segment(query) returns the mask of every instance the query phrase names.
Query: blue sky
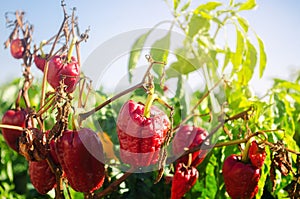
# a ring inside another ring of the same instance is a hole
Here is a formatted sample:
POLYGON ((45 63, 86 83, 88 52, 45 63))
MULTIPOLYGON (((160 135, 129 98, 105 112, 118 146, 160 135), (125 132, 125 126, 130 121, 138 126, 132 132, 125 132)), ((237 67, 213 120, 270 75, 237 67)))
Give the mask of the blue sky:
MULTIPOLYGON (((258 6, 255 11, 245 12, 242 13, 256 32, 264 41, 266 48, 268 62, 264 77, 259 80, 256 76, 252 82, 254 90, 258 92, 262 92, 272 85, 270 79, 275 77, 288 79, 293 70, 300 70, 300 1, 296 0, 275 0, 269 1, 257 0, 258 6)), ((84 1, 76 0, 66 0, 67 8, 76 7, 81 31, 90 26, 90 37, 87 43, 83 43, 81 49, 83 62, 92 51, 100 45, 114 36, 124 32, 142 28, 150 28, 157 23, 166 19, 171 19, 171 15, 168 8, 163 0, 145 0, 117 1, 113 0, 109 1, 97 0, 84 1)), ((48 38, 56 33, 60 25, 63 18, 60 1, 47 1, 31 0, 29 1, 15 0, 1 2, 0 11, 0 42, 4 42, 7 38, 10 32, 5 26, 4 12, 8 11, 23 10, 27 12, 26 18, 35 26, 34 35, 35 43, 48 38)), ((0 49, 0 65, 1 69, 0 78, 0 84, 13 78, 21 76, 22 68, 19 60, 13 59, 10 55, 9 50, 4 50, 3 45, 0 49)), ((37 70, 33 69, 33 73, 38 76, 42 74, 37 70)), ((124 63, 124 67, 127 67, 127 63, 124 63)), ((229 2, 224 0, 222 2, 229 2)))

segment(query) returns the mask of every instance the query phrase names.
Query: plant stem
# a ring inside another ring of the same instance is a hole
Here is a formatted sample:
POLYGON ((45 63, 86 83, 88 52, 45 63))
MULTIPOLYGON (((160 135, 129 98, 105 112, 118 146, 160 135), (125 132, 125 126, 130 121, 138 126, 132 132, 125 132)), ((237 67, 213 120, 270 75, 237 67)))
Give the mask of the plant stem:
POLYGON ((95 194, 93 197, 94 199, 98 198, 102 198, 112 192, 125 180, 136 170, 135 168, 131 168, 118 179, 109 185, 107 188, 100 192, 95 194))
MULTIPOLYGON (((42 89, 41 94, 40 107, 44 107, 45 103, 46 89, 47 80, 48 70, 49 61, 47 60, 46 60, 44 68, 44 73, 42 83, 42 89)), ((43 127, 41 127, 42 129, 43 131, 43 127)), ((43 121, 42 122, 43 124, 43 121)))
MULTIPOLYGON (((149 80, 149 77, 150 71, 152 68, 153 64, 165 64, 164 62, 160 62, 152 60, 151 56, 147 54, 146 58, 150 64, 141 82, 121 92, 109 99, 104 102, 95 108, 87 112, 79 114, 79 118, 78 116, 80 126, 81 122, 94 113, 115 100, 139 88, 145 87, 144 86, 144 84, 147 83, 147 76, 149 80)), ((151 82, 150 83, 151 85, 151 82)))
POLYGON ((87 112, 79 114, 78 120, 79 118, 79 124, 88 117, 92 115, 94 113, 98 111, 110 103, 124 95, 125 95, 139 88, 143 87, 144 82, 141 82, 137 84, 119 93, 111 98, 110 98, 95 108, 87 112))
POLYGON ((67 61, 68 63, 72 61, 71 60, 74 48, 76 44, 77 39, 75 35, 72 39, 69 50, 67 56, 67 61))
POLYGON ((26 128, 21 127, 12 125, 4 124, 0 124, 0 128, 4 129, 2 128, 8 129, 20 131, 26 131, 26 128))
POLYGON ((157 97, 156 93, 155 95, 154 92, 154 84, 153 86, 149 91, 145 104, 144 111, 144 117, 149 118, 150 118, 150 110, 152 105, 154 101, 157 97))
POLYGON ((251 146, 252 139, 250 137, 246 143, 245 147, 242 153, 242 160, 241 161, 245 163, 248 163, 249 161, 249 156, 248 155, 250 146, 251 146))
POLYGON ((45 59, 46 57, 46 56, 43 50, 43 46, 48 42, 44 40, 40 42, 39 51, 40 49, 41 54, 41 58, 45 59))

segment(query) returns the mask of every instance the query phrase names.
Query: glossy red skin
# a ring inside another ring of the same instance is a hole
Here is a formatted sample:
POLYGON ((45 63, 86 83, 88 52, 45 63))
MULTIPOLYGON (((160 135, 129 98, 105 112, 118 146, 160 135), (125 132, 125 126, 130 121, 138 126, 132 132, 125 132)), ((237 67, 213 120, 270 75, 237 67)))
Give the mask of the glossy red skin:
POLYGON ((224 162, 222 170, 226 189, 227 192, 232 199, 251 199, 257 194, 258 190, 258 182, 260 178, 260 169, 256 167, 251 164, 246 164, 242 162, 241 163, 240 156, 234 154, 232 155, 227 157, 224 162))
POLYGON ((261 168, 263 165, 266 158, 266 153, 264 149, 259 148, 259 147, 256 141, 252 141, 250 146, 249 149, 248 156, 252 164, 253 165, 259 168, 261 168))
POLYGON ((44 69, 46 63, 46 59, 41 57, 41 55, 38 55, 34 56, 34 62, 38 69, 40 69, 43 73, 44 69))
POLYGON ((12 56, 17 59, 21 59, 23 56, 25 52, 25 47, 24 40, 18 38, 13 40, 12 39, 10 46, 10 51, 12 56))
POLYGON ((199 176, 198 170, 194 167, 191 167, 185 168, 183 163, 179 163, 176 165, 175 172, 172 182, 171 193, 171 199, 181 199, 185 194, 187 192, 193 187, 197 180, 199 176))
POLYGON ((50 85, 55 89, 60 85, 60 81, 64 76, 64 83, 67 87, 66 88, 66 92, 71 93, 75 90, 77 82, 79 81, 80 75, 80 68, 77 61, 75 57, 72 57, 70 62, 69 63, 65 63, 66 56, 62 55, 64 56, 55 56, 49 61, 48 70, 47 80, 50 85))
POLYGON ((66 130, 56 143, 55 148, 56 153, 58 157, 59 162, 64 172, 71 187, 78 192, 91 193, 95 190, 99 189, 102 185, 104 181, 105 177, 105 171, 104 164, 101 162, 90 153, 85 146, 82 141, 82 139, 87 140, 89 145, 101 155, 103 161, 103 150, 102 145, 99 139, 96 134, 91 129, 83 128, 78 131, 74 131, 66 130))
POLYGON ((144 105, 135 102, 129 99, 122 107, 119 113, 117 120, 117 131, 120 144, 120 156, 122 161, 133 166, 148 166, 154 164, 158 161, 160 149, 163 143, 168 130, 170 129, 170 122, 166 114, 155 106, 151 106, 151 117, 147 119, 144 115, 144 105))
MULTIPOLYGON (((184 149, 191 149, 197 146, 201 145, 208 135, 208 132, 204 129, 203 128, 186 125, 182 125, 178 130, 175 135, 173 139, 172 144, 173 154, 178 157, 182 155, 186 150, 184 149)), ((200 151, 193 152, 192 155, 192 159, 191 166, 197 167, 204 159, 207 153, 207 150, 198 150, 200 151)), ((177 160, 177 162, 181 162, 187 165, 188 161, 188 155, 185 156, 177 160)))
POLYGON ((56 183, 56 180, 54 172, 53 174, 46 160, 43 160, 38 162, 34 161, 29 161, 29 174, 31 182, 37 191, 41 194, 45 194, 55 187, 56 183))
MULTIPOLYGON (((2 120, 2 124, 7 124, 17 126, 24 128, 27 127, 26 122, 26 115, 27 115, 26 111, 22 110, 9 110, 3 115, 2 120)), ((3 136, 7 144, 14 150, 18 152, 17 145, 18 138, 22 135, 23 132, 22 131, 7 129, 3 128, 2 131, 3 136)))

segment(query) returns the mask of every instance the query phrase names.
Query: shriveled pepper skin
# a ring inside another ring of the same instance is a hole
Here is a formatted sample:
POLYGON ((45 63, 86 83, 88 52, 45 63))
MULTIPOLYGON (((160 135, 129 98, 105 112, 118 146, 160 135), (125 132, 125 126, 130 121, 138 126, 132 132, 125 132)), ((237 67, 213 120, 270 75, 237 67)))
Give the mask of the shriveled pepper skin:
MULTIPOLYGON (((198 127, 186 125, 182 125, 178 130, 175 135, 173 140, 172 143, 173 154, 178 157, 182 155, 186 150, 194 148, 197 146, 201 145, 208 135, 208 133, 205 129, 198 127)), ((192 159, 191 166, 197 167, 204 159, 206 155, 207 151, 208 150, 198 150, 200 151, 193 152, 192 155, 192 159)), ((178 158, 177 162, 181 162, 187 165, 188 161, 188 155, 178 158)))
POLYGON ((56 143, 55 148, 58 159, 61 166, 71 187, 75 190, 79 192, 90 193, 100 188, 104 182, 105 176, 105 170, 103 162, 103 150, 102 145, 97 135, 91 130, 87 128, 83 128, 77 131, 66 130, 56 143), (91 150, 93 151, 88 151, 87 147, 91 150))
MULTIPOLYGON (((36 161, 29 161, 29 176, 32 184, 35 188, 40 194, 45 194, 55 187, 56 185, 56 179, 55 175, 52 171, 47 161, 43 160, 38 162, 36 161)), ((54 163, 54 164, 58 164, 58 162, 54 147, 55 144, 53 140, 52 140, 50 144, 50 155, 54 163)))
POLYGON ((144 105, 135 102, 129 99, 122 107, 119 113, 117 120, 117 131, 120 144, 120 154, 121 160, 125 163, 129 164, 136 167, 144 166, 148 166, 154 164, 158 161, 160 149, 165 139, 167 133, 170 128, 170 122, 167 115, 163 111, 159 109, 155 106, 151 106, 150 114, 151 113, 150 119, 144 116, 144 105))
POLYGON ((257 142, 256 141, 252 141, 249 150, 248 155, 250 160, 252 164, 253 165, 259 168, 261 168, 263 165, 266 158, 266 153, 264 149, 260 148, 257 142))
POLYGON ((52 189, 53 189, 56 184, 56 180, 55 175, 51 170, 46 160, 43 160, 38 162, 34 161, 29 161, 29 173, 30 179, 33 185, 37 191, 41 194, 45 194, 51 190, 52 189))
POLYGON ((232 199, 250 199, 252 198, 257 194, 258 190, 258 182, 260 178, 260 169, 256 167, 251 164, 246 164, 242 162, 241 163, 240 156, 234 154, 227 157, 224 162, 222 170, 226 189, 227 192, 232 199))
POLYGON ((178 199, 182 198, 185 194, 187 192, 194 186, 199 176, 198 170, 194 167, 185 167, 183 163, 179 163, 176 165, 175 172, 172 182, 171 193, 171 199, 178 199))

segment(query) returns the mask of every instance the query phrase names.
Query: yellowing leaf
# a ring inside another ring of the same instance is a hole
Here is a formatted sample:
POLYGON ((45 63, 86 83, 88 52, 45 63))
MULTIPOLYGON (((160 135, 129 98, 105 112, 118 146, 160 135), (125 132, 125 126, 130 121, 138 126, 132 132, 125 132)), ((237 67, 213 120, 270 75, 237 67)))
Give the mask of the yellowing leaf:
POLYGON ((247 0, 245 3, 241 4, 240 9, 239 7, 240 12, 242 10, 249 10, 253 9, 256 5, 256 0, 247 0))
POLYGON ((102 143, 104 152, 106 156, 106 157, 108 160, 112 160, 112 159, 116 161, 119 161, 115 154, 114 149, 114 145, 109 136, 106 132, 98 132, 97 134, 102 143))
POLYGON ((260 59, 259 64, 259 75, 260 79, 262 77, 266 66, 267 58, 265 50, 263 41, 257 36, 257 38, 259 46, 260 59))
POLYGON ((203 4, 202 4, 196 8, 194 12, 197 14, 198 13, 200 13, 200 11, 205 10, 209 11, 213 10, 222 5, 222 3, 220 2, 215 1, 217 2, 210 2, 203 4))

